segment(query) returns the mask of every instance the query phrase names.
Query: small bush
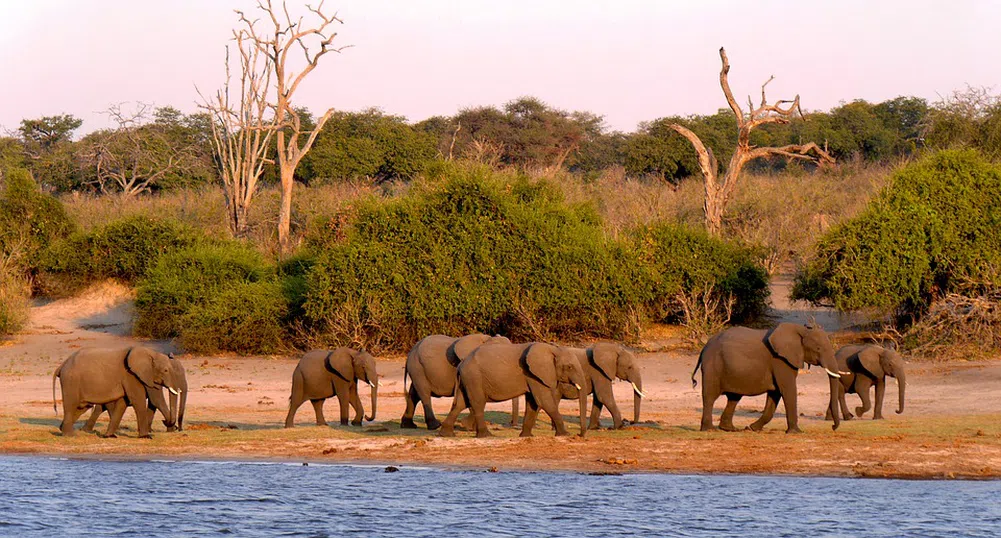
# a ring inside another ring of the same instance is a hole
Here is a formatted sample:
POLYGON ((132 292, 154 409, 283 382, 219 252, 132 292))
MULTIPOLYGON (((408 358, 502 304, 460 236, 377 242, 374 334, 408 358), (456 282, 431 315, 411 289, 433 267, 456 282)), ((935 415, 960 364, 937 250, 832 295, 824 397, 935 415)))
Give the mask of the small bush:
POLYGON ((890 183, 859 216, 830 230, 818 243, 816 257, 798 274, 792 298, 831 303, 840 310, 872 309, 918 315, 937 297, 954 290, 961 283, 979 280, 1001 264, 1001 170, 972 151, 943 151, 929 156, 898 171, 890 183))
POLYGON ((198 231, 168 219, 159 220, 137 215, 126 217, 89 232, 78 232, 51 245, 41 257, 40 268, 48 277, 80 285, 96 280, 114 278, 132 283, 143 277, 161 256, 199 243, 205 237, 198 231))
POLYGON ((0 252, 12 263, 26 271, 31 271, 36 267, 40 254, 53 241, 68 235, 74 230, 75 226, 58 200, 42 192, 27 170, 19 168, 11 168, 3 171, 4 188, 0 200, 0 252))
POLYGON ((273 280, 263 281, 245 281, 232 283, 201 304, 193 305, 182 318, 179 341, 185 350, 203 353, 214 353, 225 350, 241 353, 274 353, 289 348, 285 342, 286 332, 282 323, 288 315, 288 305, 281 284, 273 280))
POLYGON ((184 317, 197 308, 207 306, 220 295, 241 284, 265 281, 273 278, 273 269, 266 264, 259 253, 239 243, 222 243, 198 245, 162 256, 138 283, 135 304, 135 318, 134 331, 136 335, 157 338, 168 338, 180 335, 184 317))
POLYGON ((29 319, 30 301, 29 297, 30 289, 27 283, 17 270, 11 270, 4 264, 0 264, 0 336, 5 336, 15 333, 23 328, 29 319))

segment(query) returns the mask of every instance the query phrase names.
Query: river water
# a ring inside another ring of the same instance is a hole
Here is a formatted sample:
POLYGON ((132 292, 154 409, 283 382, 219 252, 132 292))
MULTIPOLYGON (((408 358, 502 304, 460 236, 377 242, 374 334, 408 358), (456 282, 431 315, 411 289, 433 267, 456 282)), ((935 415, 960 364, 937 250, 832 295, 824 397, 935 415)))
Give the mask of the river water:
POLYGON ((1001 482, 918 481, 740 476, 633 475, 593 476, 572 473, 482 472, 403 467, 390 474, 381 466, 273 463, 175 461, 105 461, 34 457, 0 457, 0 536, 362 536, 453 537, 474 536, 757 536, 780 537, 848 536, 1001 536, 1001 482))

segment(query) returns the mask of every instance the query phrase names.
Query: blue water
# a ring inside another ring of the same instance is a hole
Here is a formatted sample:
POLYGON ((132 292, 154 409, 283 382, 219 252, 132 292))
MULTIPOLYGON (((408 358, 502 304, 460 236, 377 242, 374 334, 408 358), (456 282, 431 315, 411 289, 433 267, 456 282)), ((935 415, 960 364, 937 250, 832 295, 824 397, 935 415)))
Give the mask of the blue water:
POLYGON ((767 536, 771 537, 856 536, 1001 536, 1001 482, 862 480, 856 479, 657 475, 592 476, 569 473, 475 472, 402 467, 399 472, 385 473, 382 467, 340 465, 178 461, 126 462, 27 457, 0 457, 0 536, 365 536, 452 537, 475 536, 767 536))

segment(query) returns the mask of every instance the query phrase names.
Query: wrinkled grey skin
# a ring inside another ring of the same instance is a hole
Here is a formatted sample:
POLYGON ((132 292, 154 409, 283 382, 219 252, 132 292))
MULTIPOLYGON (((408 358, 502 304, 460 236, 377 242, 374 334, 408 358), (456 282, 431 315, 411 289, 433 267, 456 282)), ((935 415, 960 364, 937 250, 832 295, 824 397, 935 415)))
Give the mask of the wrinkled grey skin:
MULTIPOLYGON (((459 338, 440 335, 428 336, 416 344, 408 354, 404 376, 404 389, 406 409, 401 420, 401 428, 416 428, 413 418, 418 403, 422 404, 428 431, 440 428, 440 422, 436 417, 432 407, 432 397, 453 397, 456 380, 456 369, 459 363, 477 348, 486 343, 511 343, 506 337, 475 333, 459 338), (405 387, 408 376, 412 382, 409 390, 405 387)), ((512 426, 516 423, 518 412, 518 400, 513 398, 512 426)))
MULTIPOLYGON (((728 401, 720 419, 719 428, 728 431, 736 430, 731 420, 741 396, 768 395, 762 416, 747 428, 759 432, 772 418, 780 399, 784 400, 787 419, 787 433, 798 433, 797 386, 796 381, 799 370, 806 364, 822 366, 828 372, 830 388, 830 405, 836 406, 840 376, 833 348, 826 333, 821 329, 790 323, 782 323, 770 330, 757 330, 744 327, 732 327, 711 338, 702 351, 692 376, 693 388, 696 384, 695 374, 701 366, 703 411, 700 430, 704 431, 713 430, 712 411, 714 403, 720 395, 726 395, 728 401)), ((834 417, 834 430, 840 425, 840 417, 834 417)))
MULTIPOLYGON (((882 419, 882 407, 886 386, 886 376, 896 377, 898 388, 898 405, 897 414, 903 413, 906 383, 905 361, 896 351, 873 345, 851 345, 840 348, 835 355, 842 373, 838 397, 842 418, 849 421, 853 415, 849 412, 845 397, 845 393, 857 393, 863 406, 856 408, 856 415, 860 417, 872 407, 869 396, 871 387, 875 384, 876 403, 873 418, 877 420, 882 419)), ((829 407, 825 418, 831 421, 833 407, 829 407)))
MULTIPOLYGON (((147 406, 149 410, 150 429, 152 429, 152 421, 157 410, 164 416, 163 424, 167 427, 168 432, 183 431, 183 420, 186 404, 188 387, 184 368, 180 361, 169 354, 174 385, 179 394, 169 391, 169 408, 161 409, 156 406, 156 401, 163 401, 163 395, 162 390, 157 390, 160 394, 159 398, 149 392, 157 389, 147 388, 147 406)), ((105 411, 110 412, 109 405, 95 405, 90 417, 81 430, 88 433, 93 432, 100 415, 105 411)))
POLYGON ((157 409, 169 409, 161 393, 163 388, 177 390, 168 356, 143 346, 128 348, 83 348, 74 353, 56 369, 53 375, 53 396, 55 409, 55 392, 56 378, 60 380, 63 402, 63 418, 61 429, 64 436, 72 436, 74 432, 74 423, 90 406, 101 405, 107 407, 111 416, 105 437, 114 437, 128 405, 132 405, 136 413, 139 436, 149 438, 152 415, 145 403, 149 397, 157 409))
POLYGON ((371 385, 371 416, 364 416, 367 421, 374 421, 376 416, 378 385, 375 358, 368 353, 347 348, 338 348, 332 351, 322 350, 314 350, 307 353, 302 357, 293 373, 292 386, 288 412, 285 423, 286 428, 292 428, 297 409, 308 399, 314 407, 317 425, 326 425, 322 409, 325 399, 336 396, 340 406, 340 424, 348 425, 349 405, 355 409, 355 416, 351 424, 357 426, 361 425, 364 412, 357 388, 358 381, 363 381, 371 385))
MULTIPOLYGON (((457 390, 450 412, 442 424, 439 434, 443 436, 454 436, 454 425, 460 412, 469 407, 474 418, 477 438, 491 436, 484 419, 485 403, 504 401, 526 395, 527 410, 521 433, 522 438, 530 436, 540 407, 547 412, 554 424, 557 435, 569 435, 558 409, 560 396, 559 383, 572 383, 582 388, 586 382, 580 363, 569 349, 542 343, 518 344, 483 344, 459 364, 457 371, 457 390)), ((582 437, 586 431, 586 393, 581 389, 578 401, 582 437)))
MULTIPOLYGON (((629 382, 633 385, 633 423, 639 422, 642 393, 642 380, 638 364, 633 354, 623 346, 612 343, 598 343, 586 349, 578 348, 569 348, 578 360, 585 374, 584 392, 592 397, 592 404, 588 429, 600 429, 600 415, 603 407, 607 407, 612 416, 614 429, 620 429, 624 423, 613 395, 612 384, 617 379, 629 382)), ((559 383, 561 398, 567 400, 577 400, 580 393, 571 383, 559 383)))

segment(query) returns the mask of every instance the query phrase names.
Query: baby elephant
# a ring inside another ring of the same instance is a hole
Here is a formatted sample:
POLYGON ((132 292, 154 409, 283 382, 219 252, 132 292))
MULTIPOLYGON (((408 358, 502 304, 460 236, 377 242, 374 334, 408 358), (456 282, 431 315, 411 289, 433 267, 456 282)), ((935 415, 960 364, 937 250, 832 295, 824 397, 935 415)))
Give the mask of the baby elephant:
POLYGON ((331 351, 323 350, 314 350, 307 353, 301 358, 293 373, 291 393, 288 412, 285 423, 286 428, 293 427, 294 416, 298 408, 308 399, 313 405, 316 416, 316 424, 320 426, 326 425, 322 409, 325 400, 336 395, 340 409, 340 424, 348 425, 348 404, 356 410, 351 425, 361 426, 364 411, 358 393, 357 384, 359 380, 364 381, 371 386, 371 416, 365 416, 366 421, 374 421, 376 414, 378 385, 375 359, 369 353, 341 347, 331 351))
MULTIPOLYGON (((856 408, 856 415, 860 417, 872 407, 869 396, 871 386, 876 385, 874 419, 882 419, 882 407, 886 385, 885 376, 895 377, 898 385, 898 414, 903 413, 906 382, 904 361, 896 351, 873 345, 851 345, 840 348, 836 354, 839 370, 848 371, 841 376, 838 400, 844 420, 849 420, 852 416, 848 409, 845 397, 845 393, 857 393, 862 403, 861 407, 856 408)), ((829 406, 826 417, 829 421, 833 418, 832 413, 836 411, 829 406)))

